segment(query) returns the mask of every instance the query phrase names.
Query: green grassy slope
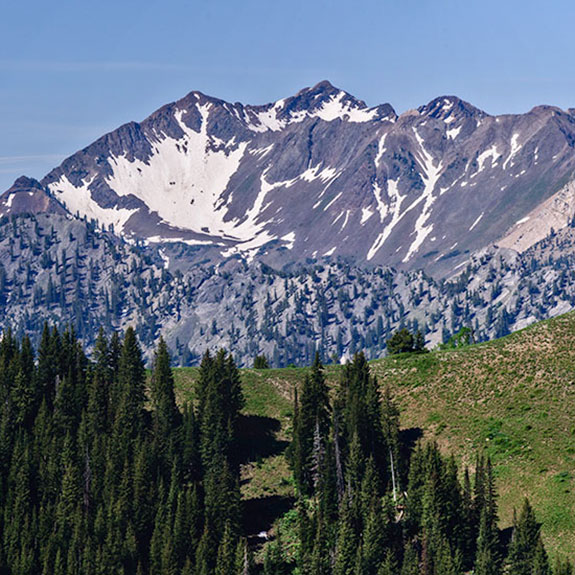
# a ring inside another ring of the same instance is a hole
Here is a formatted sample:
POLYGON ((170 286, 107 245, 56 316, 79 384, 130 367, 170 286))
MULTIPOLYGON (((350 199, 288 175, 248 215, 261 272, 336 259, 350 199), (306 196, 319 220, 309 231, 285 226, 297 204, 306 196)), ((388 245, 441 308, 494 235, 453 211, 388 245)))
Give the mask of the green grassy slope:
MULTIPOLYGON (((372 369, 382 385, 390 385, 401 409, 402 428, 421 428, 425 437, 437 441, 443 449, 471 466, 478 450, 485 449, 491 456, 495 466, 500 496, 501 527, 510 526, 514 507, 520 508, 523 497, 528 495, 542 524, 545 543, 552 556, 558 552, 575 557, 575 314, 568 314, 530 327, 500 340, 456 350, 436 352, 419 356, 400 356, 372 362, 372 369)), ((243 494, 247 501, 291 496, 292 487, 283 451, 290 433, 291 399, 294 386, 303 379, 305 369, 241 370, 247 402, 245 410, 254 425, 251 431, 255 440, 259 428, 275 440, 275 448, 243 466, 243 494)), ((191 368, 176 370, 177 391, 181 400, 188 396, 197 371, 191 368)), ((335 383, 340 367, 328 367, 328 378, 335 383)))

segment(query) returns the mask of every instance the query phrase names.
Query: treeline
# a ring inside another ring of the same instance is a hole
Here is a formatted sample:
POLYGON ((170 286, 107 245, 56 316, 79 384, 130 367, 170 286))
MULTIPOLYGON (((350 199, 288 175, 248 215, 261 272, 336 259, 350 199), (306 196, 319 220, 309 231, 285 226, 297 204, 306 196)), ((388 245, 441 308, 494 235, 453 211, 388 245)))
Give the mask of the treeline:
POLYGON ((219 575, 249 572, 249 556, 245 541, 240 538, 241 513, 236 438, 237 419, 243 404, 239 373, 231 357, 222 351, 213 357, 206 353, 202 361, 194 405, 186 404, 181 412, 176 405, 173 378, 166 344, 161 340, 155 353, 149 387, 141 351, 133 329, 128 329, 122 339, 116 334, 109 340, 99 332, 92 361, 88 360, 73 331, 59 332, 46 326, 36 355, 27 336, 18 342, 8 330, 0 342, 0 572, 4 575, 108 575, 112 574, 219 575))
MULTIPOLYGON (((409 457, 400 439, 398 411, 388 389, 381 395, 364 356, 360 353, 346 366, 339 386, 332 397, 327 386, 321 363, 317 358, 296 399, 294 414, 294 437, 290 453, 298 494, 299 549, 295 556, 283 549, 281 535, 270 547, 266 556, 265 574, 291 573, 295 565, 302 575, 458 575, 473 570, 474 575, 544 575, 552 573, 533 510, 526 499, 515 523, 510 542, 506 542, 498 527, 497 494, 490 460, 479 456, 473 474, 466 468, 460 473, 454 459, 443 457, 435 444, 417 445, 409 457)), ((557 563, 555 575, 572 574, 570 563, 557 563)))

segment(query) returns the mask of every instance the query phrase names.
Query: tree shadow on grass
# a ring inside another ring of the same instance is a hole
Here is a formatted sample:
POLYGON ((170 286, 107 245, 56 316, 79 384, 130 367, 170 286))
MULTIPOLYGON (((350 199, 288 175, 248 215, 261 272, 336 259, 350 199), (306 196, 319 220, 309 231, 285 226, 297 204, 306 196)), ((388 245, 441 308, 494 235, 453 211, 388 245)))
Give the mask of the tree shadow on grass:
POLYGON ((289 442, 277 439, 275 434, 281 430, 281 424, 279 420, 272 418, 254 415, 241 415, 238 426, 238 458, 241 463, 262 459, 283 453, 289 444, 289 442))
POLYGON ((423 438, 423 430, 418 427, 413 427, 415 428, 402 429, 399 434, 399 438, 401 455, 404 456, 410 457, 419 439, 423 438))
POLYGON ((252 544, 263 543, 265 538, 257 536, 261 533, 267 533, 271 528, 274 522, 288 511, 293 508, 295 502, 295 498, 287 496, 273 495, 264 497, 245 500, 243 503, 243 530, 252 544))

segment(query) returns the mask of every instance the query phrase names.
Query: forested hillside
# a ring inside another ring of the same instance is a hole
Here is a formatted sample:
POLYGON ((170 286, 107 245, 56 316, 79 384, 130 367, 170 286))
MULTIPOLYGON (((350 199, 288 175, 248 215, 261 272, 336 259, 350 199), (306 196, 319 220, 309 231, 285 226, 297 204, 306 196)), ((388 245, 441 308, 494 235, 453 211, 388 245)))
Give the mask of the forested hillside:
MULTIPOLYGON (((524 500, 515 520, 513 532, 500 532, 494 470, 490 458, 478 450, 470 468, 459 467, 432 442, 416 443, 416 435, 402 431, 394 391, 379 384, 362 353, 338 372, 338 384, 332 387, 317 354, 310 370, 295 370, 297 384, 290 416, 280 407, 280 419, 292 421, 284 431, 290 445, 273 438, 274 419, 261 414, 275 410, 273 388, 254 385, 253 372, 243 377, 228 353, 205 354, 192 384, 175 384, 166 344, 160 340, 148 378, 135 332, 129 328, 122 337, 98 335, 92 359, 87 358, 73 331, 59 332, 46 326, 36 354, 26 336, 21 341, 6 331, 0 345, 1 441, 1 542, 0 567, 5 574, 207 574, 294 573, 324 574, 459 573, 471 568, 480 573, 549 573, 549 560, 540 536, 537 512, 524 500), (289 497, 264 499, 257 493, 258 467, 271 455, 281 456, 290 466, 282 482, 289 497), (264 525, 265 537, 252 528, 264 525)), ((571 572, 565 562, 555 568, 556 575, 571 572)), ((281 387, 277 370, 268 383, 281 387)))
POLYGON ((419 328, 432 346, 446 340, 464 326, 473 328, 475 342, 500 337, 536 321, 570 310, 575 302, 575 230, 571 227, 551 236, 520 256, 508 250, 491 250, 478 255, 454 278, 439 281, 422 272, 400 271, 386 267, 359 268, 344 261, 313 261, 290 270, 279 270, 234 258, 217 266, 203 265, 192 247, 156 247, 129 243, 96 227, 94 223, 52 215, 34 215, 0 219, 0 328, 11 327, 18 337, 28 332, 36 345, 46 319, 63 329, 71 324, 89 350, 93 347, 99 326, 103 326, 108 337, 133 325, 148 363, 162 334, 167 341, 176 365, 198 365, 206 348, 214 351, 222 347, 232 350, 240 366, 249 366, 256 354, 266 353, 272 366, 311 365, 316 348, 325 363, 363 350, 370 360, 385 354, 385 342, 398 327, 419 328))

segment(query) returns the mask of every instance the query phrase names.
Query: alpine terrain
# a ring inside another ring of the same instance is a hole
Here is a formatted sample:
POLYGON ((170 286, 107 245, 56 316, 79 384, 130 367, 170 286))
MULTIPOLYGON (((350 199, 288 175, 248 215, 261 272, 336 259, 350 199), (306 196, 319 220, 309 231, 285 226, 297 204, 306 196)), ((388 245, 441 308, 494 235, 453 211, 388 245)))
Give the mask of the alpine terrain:
POLYGON ((325 81, 288 98, 259 107, 228 103, 196 92, 165 106, 140 123, 129 122, 68 158, 39 182, 22 176, 0 198, 0 303, 4 325, 20 330, 40 325, 45 318, 74 323, 81 337, 99 324, 112 331, 132 324, 149 352, 162 332, 181 363, 195 362, 205 346, 233 348, 242 364, 249 363, 257 353, 265 353, 277 365, 310 361, 317 347, 325 359, 365 349, 372 358, 384 352, 386 339, 399 325, 422 330, 431 344, 444 340, 464 326, 474 327, 476 341, 493 337, 573 308, 572 271, 575 153, 575 111, 540 105, 524 115, 492 116, 455 97, 442 97, 399 116, 388 103, 373 108, 325 81))

